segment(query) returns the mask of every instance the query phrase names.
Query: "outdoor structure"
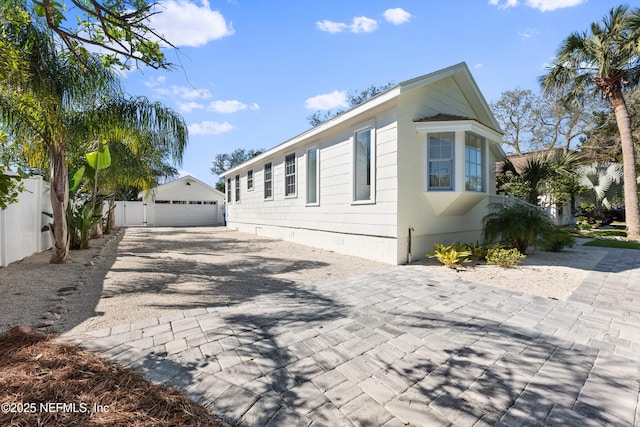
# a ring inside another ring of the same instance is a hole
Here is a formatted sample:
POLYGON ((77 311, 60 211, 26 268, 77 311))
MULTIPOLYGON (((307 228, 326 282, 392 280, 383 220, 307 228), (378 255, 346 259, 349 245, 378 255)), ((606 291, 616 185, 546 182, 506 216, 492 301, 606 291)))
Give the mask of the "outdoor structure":
POLYGON ((480 240, 483 216, 487 214, 491 196, 495 195, 495 164, 505 156, 499 145, 502 136, 498 124, 465 63, 461 63, 424 76, 403 82, 342 114, 259 155, 225 173, 227 197, 227 224, 230 228, 394 264, 401 264, 422 257, 433 249, 433 243, 480 240))
POLYGON ((223 224, 224 194, 214 188, 191 176, 187 175, 171 182, 161 185, 141 194, 143 202, 117 202, 116 213, 116 225, 122 225, 175 226, 210 226, 223 224))

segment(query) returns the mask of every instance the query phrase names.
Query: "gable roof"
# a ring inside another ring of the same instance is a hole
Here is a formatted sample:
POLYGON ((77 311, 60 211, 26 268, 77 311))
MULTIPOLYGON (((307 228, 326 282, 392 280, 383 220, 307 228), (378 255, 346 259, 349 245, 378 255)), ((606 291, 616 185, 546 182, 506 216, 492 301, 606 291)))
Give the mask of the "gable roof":
POLYGON ((277 152, 286 150, 327 130, 343 123, 378 106, 394 99, 403 94, 434 83, 452 76, 465 95, 467 100, 480 117, 477 121, 492 129, 500 131, 500 126, 490 110, 489 105, 480 91, 465 62, 461 62, 452 66, 402 82, 358 105, 284 142, 221 174, 220 177, 225 177, 254 164, 260 163, 277 152))
POLYGON ((183 182, 187 185, 191 185, 192 182, 203 187, 223 197, 225 194, 205 183, 190 175, 186 175, 179 178, 161 185, 157 186, 152 189, 145 191, 139 193, 138 197, 146 198, 150 195, 154 195, 160 190, 169 187, 171 187, 183 182))

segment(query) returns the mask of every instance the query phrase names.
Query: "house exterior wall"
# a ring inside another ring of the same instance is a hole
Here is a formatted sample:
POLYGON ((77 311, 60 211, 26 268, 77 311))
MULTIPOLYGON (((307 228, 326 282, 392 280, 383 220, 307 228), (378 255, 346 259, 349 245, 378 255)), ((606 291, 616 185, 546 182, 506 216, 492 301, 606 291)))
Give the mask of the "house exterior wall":
POLYGON ((305 244, 310 244, 321 248, 395 264, 397 255, 396 245, 397 183, 396 174, 397 134, 395 109, 387 105, 328 130, 320 135, 302 141, 291 150, 279 152, 255 165, 244 168, 225 178, 231 179, 232 197, 227 204, 227 225, 233 229, 305 244), (375 203, 353 203, 353 139, 356 131, 370 127, 374 130, 374 183, 375 203), (319 170, 319 199, 317 204, 307 205, 307 155, 310 148, 318 148, 319 170), (296 154, 296 196, 285 196, 285 156, 296 154), (272 163, 273 179, 273 199, 264 200, 264 164, 272 163), (235 201, 235 176, 240 175, 240 201, 235 201), (247 172, 253 170, 254 190, 247 190, 247 172))
MULTIPOLYGON (((481 229, 482 219, 487 212, 489 198, 474 194, 458 194, 460 198, 457 202, 466 206, 477 204, 462 214, 466 207, 453 214, 437 214, 443 204, 452 202, 456 192, 464 193, 464 145, 459 145, 464 139, 464 132, 456 132, 456 145, 454 149, 455 163, 455 192, 444 191, 433 194, 427 191, 428 162, 427 157, 427 133, 416 132, 414 120, 442 113, 472 118, 478 117, 453 78, 449 77, 426 87, 401 95, 398 109, 399 137, 398 163, 402 165, 398 170, 398 233, 397 263, 409 262, 409 228, 413 229, 411 233, 411 260, 418 260, 433 250, 434 243, 449 243, 457 241, 473 242, 481 239, 481 229)), ((485 149, 485 174, 487 195, 495 194, 495 158, 489 149, 485 149)))

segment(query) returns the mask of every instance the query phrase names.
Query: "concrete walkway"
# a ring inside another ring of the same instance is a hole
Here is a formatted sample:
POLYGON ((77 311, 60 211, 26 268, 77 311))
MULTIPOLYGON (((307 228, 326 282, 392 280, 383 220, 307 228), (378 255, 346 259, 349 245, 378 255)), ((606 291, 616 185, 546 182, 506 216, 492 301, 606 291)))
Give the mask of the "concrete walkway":
POLYGON ((613 250, 588 276, 568 301, 555 301, 433 275, 408 266, 303 288, 288 288, 285 292, 266 294, 236 305, 194 309, 67 338, 144 371, 151 381, 174 384, 230 422, 242 422, 252 426, 510 426, 533 425, 574 426, 640 426, 640 251, 613 250))

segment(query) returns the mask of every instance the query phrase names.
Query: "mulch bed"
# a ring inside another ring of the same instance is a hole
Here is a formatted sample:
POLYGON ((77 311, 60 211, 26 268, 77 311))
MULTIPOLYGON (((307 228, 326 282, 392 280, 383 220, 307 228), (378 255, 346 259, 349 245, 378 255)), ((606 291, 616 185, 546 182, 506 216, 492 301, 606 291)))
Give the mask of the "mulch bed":
POLYGON ((175 390, 166 386, 153 384, 145 380, 141 374, 131 369, 113 364, 104 357, 82 349, 77 345, 55 342, 52 337, 35 334, 25 327, 13 329, 0 337, 0 426, 185 426, 225 427, 225 423, 206 409, 175 390))

